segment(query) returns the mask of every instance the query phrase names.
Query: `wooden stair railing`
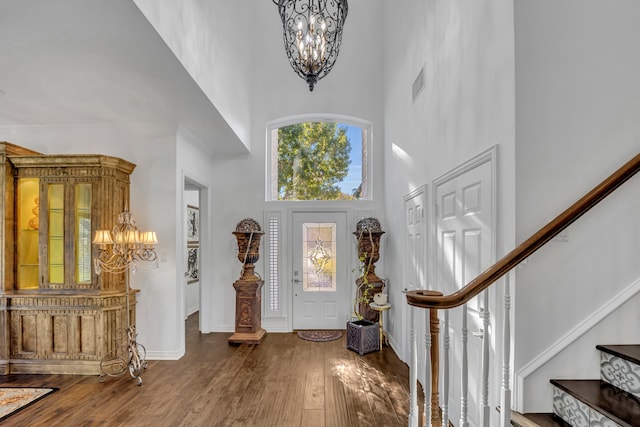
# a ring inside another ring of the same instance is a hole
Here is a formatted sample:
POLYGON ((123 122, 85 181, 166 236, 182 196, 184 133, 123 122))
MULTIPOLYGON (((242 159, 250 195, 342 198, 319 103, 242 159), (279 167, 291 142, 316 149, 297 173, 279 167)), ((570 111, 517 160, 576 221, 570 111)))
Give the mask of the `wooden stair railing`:
POLYGON ((421 290, 408 291, 406 295, 407 303, 415 307, 445 309, 459 306, 467 302, 484 290, 522 262, 550 240, 574 222, 593 207, 637 173, 640 169, 640 154, 637 155, 584 196, 533 235, 478 276, 461 289, 449 295, 437 296, 428 294, 421 290))
MULTIPOLYGON (((444 295, 440 292, 429 290, 413 290, 406 293, 407 304, 415 307, 429 309, 428 319, 430 332, 425 338, 429 358, 425 383, 425 406, 423 414, 425 418, 425 426, 432 426, 448 424, 448 417, 440 412, 438 391, 439 351, 438 344, 439 324, 437 309, 451 309, 465 304, 508 273, 527 258, 596 205, 632 177, 640 171, 640 154, 638 154, 617 170, 588 193, 514 249, 459 290, 449 295, 444 295), (426 396, 431 395, 431 400, 426 396)), ((503 380, 501 401, 502 413, 500 426, 506 426, 510 421, 510 407, 511 400, 509 384, 509 372, 508 365, 503 367, 503 380)), ((508 321, 508 311, 510 306, 508 275, 505 290, 505 321, 503 333, 504 339, 504 359, 509 360, 509 346, 507 341, 510 334, 510 325, 508 321)), ((415 411, 416 404, 414 390, 412 390, 409 426, 417 425, 418 417, 415 411)), ((416 362, 416 345, 414 332, 412 329, 412 365, 416 362)), ((485 410, 483 425, 489 425, 489 415, 485 410)), ((411 373, 412 388, 415 387, 415 372, 411 373)), ((446 362, 443 369, 448 373, 448 366, 446 362)), ((467 426, 465 413, 462 423, 467 426)), ((411 371, 416 370, 416 366, 410 366, 411 371)), ((444 386, 447 391, 448 386, 445 380, 444 386)))

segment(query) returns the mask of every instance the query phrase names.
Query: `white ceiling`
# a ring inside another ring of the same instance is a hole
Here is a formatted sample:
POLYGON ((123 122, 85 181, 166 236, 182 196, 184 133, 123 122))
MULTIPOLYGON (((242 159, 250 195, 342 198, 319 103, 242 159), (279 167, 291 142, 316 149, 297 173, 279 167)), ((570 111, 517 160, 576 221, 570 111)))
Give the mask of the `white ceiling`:
POLYGON ((224 119, 199 88, 131 0, 69 0, 61 1, 39 0, 0 0, 0 127, 63 125, 89 125, 136 122, 149 123, 159 122, 185 126, 215 153, 241 153, 247 150, 224 119))

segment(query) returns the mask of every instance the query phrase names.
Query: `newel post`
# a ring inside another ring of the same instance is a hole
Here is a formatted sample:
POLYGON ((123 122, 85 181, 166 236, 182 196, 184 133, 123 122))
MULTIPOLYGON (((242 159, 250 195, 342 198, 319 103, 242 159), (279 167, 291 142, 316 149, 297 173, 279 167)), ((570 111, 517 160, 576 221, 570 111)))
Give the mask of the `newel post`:
MULTIPOLYGON (((439 363, 440 359, 439 348, 439 331, 440 333, 438 313, 437 308, 430 308, 428 311, 428 329, 425 333, 425 343, 428 354, 426 354, 427 364, 425 371, 425 391, 430 391, 430 398, 425 392, 425 426, 440 426, 442 421, 439 397, 439 363), (427 399, 430 399, 430 405, 427 404, 427 399)), ((418 294, 432 296, 441 296, 443 295, 440 291, 424 290, 418 294)))

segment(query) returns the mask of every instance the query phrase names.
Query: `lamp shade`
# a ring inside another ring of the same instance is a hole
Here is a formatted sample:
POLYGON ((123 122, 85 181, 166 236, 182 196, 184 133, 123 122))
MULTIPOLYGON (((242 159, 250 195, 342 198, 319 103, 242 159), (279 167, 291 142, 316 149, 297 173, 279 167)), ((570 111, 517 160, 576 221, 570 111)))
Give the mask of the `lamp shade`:
POLYGON ((96 230, 94 238, 92 243, 95 244, 105 245, 108 244, 112 244, 114 243, 109 230, 96 230))
POLYGON ((155 232, 153 231, 148 231, 141 233, 140 239, 142 244, 146 246, 152 246, 158 243, 157 237, 155 232))
POLYGON ((124 243, 130 244, 132 245, 139 244, 140 242, 140 235, 138 230, 127 230, 123 233, 124 239, 124 243))

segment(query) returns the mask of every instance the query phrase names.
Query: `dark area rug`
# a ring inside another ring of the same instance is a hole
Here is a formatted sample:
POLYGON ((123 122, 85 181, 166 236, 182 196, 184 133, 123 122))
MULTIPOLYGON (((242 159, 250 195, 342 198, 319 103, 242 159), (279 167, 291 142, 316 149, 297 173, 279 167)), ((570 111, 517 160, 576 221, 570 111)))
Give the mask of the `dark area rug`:
POLYGON ((2 421, 13 414, 35 402, 49 395, 59 389, 55 388, 19 387, 0 387, 0 421, 2 421))
POLYGON ((298 337, 304 340, 311 341, 319 342, 332 341, 341 338, 343 334, 341 330, 305 330, 303 331, 298 331, 297 333, 298 337))

